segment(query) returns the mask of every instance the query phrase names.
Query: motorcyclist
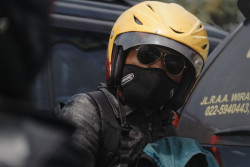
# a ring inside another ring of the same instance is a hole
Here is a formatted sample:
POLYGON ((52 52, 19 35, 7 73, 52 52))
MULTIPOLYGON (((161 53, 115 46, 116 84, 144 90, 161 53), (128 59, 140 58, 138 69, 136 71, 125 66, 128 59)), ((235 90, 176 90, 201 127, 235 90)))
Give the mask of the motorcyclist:
POLYGON ((89 150, 95 158, 95 166, 115 166, 119 164, 122 166, 135 166, 136 161, 146 144, 155 141, 160 138, 168 136, 178 136, 172 124, 172 111, 176 111, 183 104, 191 90, 203 67, 207 56, 209 46, 206 32, 202 23, 193 15, 180 6, 174 3, 167 3, 152 1, 146 1, 133 6, 122 14, 115 23, 111 32, 108 46, 106 66, 107 68, 107 85, 103 84, 97 89, 104 95, 93 96, 93 93, 81 93, 74 96, 66 103, 59 116, 72 121, 78 128, 74 138, 82 148, 89 150))

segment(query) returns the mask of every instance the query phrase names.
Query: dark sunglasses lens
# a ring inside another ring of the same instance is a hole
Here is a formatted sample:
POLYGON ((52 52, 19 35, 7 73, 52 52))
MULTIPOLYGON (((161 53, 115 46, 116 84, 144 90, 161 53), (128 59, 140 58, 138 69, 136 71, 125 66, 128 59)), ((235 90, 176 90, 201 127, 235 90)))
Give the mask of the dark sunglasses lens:
POLYGON ((153 47, 145 45, 140 46, 137 52, 137 59, 138 59, 140 63, 147 65, 147 64, 151 64, 158 60, 160 58, 161 54, 159 50, 153 47))
POLYGON ((185 60, 180 56, 172 54, 168 54, 165 58, 165 65, 168 72, 174 75, 178 75, 178 74, 182 73, 185 65, 185 60))

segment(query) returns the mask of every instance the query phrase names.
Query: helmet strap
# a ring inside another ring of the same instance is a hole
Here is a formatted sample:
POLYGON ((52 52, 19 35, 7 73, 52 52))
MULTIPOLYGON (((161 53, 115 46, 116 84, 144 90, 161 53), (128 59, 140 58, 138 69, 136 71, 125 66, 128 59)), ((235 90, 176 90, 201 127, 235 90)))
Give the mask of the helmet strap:
POLYGON ((117 88, 120 84, 121 79, 122 75, 122 72, 123 68, 127 53, 127 51, 124 51, 122 47, 120 46, 114 46, 113 54, 112 65, 111 73, 109 83, 108 81, 108 86, 110 86, 112 88, 117 88))
POLYGON ((119 106, 119 112, 121 128, 121 135, 120 146, 121 144, 120 153, 120 167, 128 167, 129 161, 130 163, 130 158, 128 152, 128 136, 131 128, 129 124, 127 123, 126 118, 126 113, 123 107, 121 102, 121 98, 119 94, 120 88, 120 87, 118 84, 117 91, 117 98, 119 106))

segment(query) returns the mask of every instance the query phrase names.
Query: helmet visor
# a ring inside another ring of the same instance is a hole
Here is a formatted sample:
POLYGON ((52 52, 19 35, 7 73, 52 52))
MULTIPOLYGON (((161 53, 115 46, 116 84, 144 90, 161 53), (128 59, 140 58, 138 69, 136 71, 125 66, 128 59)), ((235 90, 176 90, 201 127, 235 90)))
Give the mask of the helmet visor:
POLYGON ((159 59, 163 58, 164 62, 165 69, 172 75, 179 75, 183 73, 185 66, 185 61, 183 57, 181 55, 174 53, 168 49, 155 47, 155 45, 141 45, 140 47, 136 49, 137 53, 137 58, 140 63, 145 65, 149 65, 153 64, 159 60, 159 59))
POLYGON ((176 41, 169 38, 154 34, 141 32, 129 32, 121 34, 114 40, 115 45, 123 46, 123 50, 126 50, 132 47, 140 45, 148 45, 148 44, 152 45, 156 45, 169 48, 174 50, 178 52, 182 55, 186 57, 192 64, 196 72, 196 77, 199 75, 203 67, 204 63, 202 57, 196 52, 190 48, 176 41))

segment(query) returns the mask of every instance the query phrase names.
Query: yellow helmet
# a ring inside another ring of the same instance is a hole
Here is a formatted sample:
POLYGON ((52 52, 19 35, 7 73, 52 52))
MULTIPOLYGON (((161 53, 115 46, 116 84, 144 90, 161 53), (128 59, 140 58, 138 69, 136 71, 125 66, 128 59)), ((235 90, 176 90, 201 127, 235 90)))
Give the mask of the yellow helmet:
POLYGON ((194 70, 194 78, 188 87, 189 91, 195 82, 203 67, 207 57, 209 46, 206 30, 200 20, 179 5, 174 3, 166 3, 154 1, 146 1, 138 4, 125 11, 117 20, 112 29, 110 36, 108 47, 106 64, 107 66, 107 79, 110 84, 116 86, 120 81, 122 68, 126 57, 126 52, 130 48, 138 45, 149 44, 157 45, 169 48, 174 50, 185 56, 187 60, 191 65, 194 70))

